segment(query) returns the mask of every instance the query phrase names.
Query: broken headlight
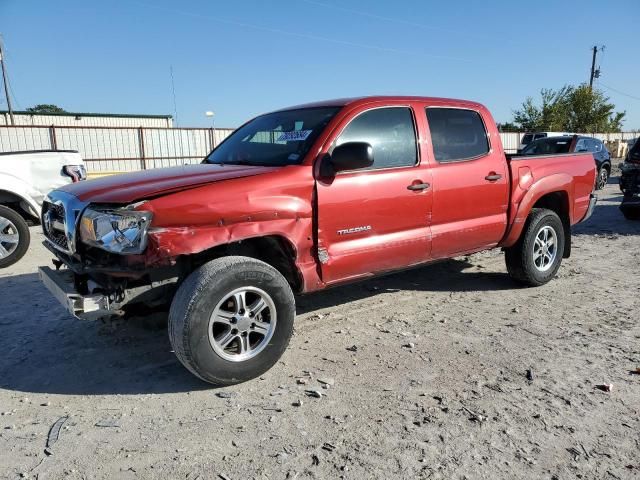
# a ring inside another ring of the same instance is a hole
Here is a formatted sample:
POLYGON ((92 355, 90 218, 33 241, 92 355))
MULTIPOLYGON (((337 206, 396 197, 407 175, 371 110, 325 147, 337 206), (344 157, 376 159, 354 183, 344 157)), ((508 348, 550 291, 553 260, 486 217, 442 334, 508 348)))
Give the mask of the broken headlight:
POLYGON ((147 231, 152 218, 152 212, 121 209, 117 210, 101 211, 88 208, 84 212, 80 221, 79 231, 81 241, 89 245, 97 247, 112 253, 121 254, 140 254, 144 251, 147 241, 147 231))

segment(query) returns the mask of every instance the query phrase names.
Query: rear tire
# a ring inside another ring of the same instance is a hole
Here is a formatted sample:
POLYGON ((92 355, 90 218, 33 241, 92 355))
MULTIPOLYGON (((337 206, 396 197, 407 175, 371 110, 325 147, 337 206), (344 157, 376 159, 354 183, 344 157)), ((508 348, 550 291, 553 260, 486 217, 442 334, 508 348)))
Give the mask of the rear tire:
POLYGON ((556 274, 560 266, 565 245, 564 228, 561 220, 556 213, 548 209, 534 208, 530 214, 521 237, 514 246, 505 249, 505 260, 509 275, 517 282, 527 286, 540 286, 550 281, 556 274))
POLYGON ((30 234, 28 225, 22 216, 10 208, 0 205, 0 268, 5 268, 18 262, 27 252, 30 242, 30 234))
POLYGON ((604 189, 607 184, 609 176, 609 172, 607 168, 603 167, 601 168, 600 168, 598 172, 598 176, 596 180, 596 190, 600 190, 604 189))
POLYGON ((254 378, 269 370, 283 355, 292 334, 295 315, 295 300, 291 289, 285 278, 275 269, 266 263, 249 257, 229 256, 210 261, 190 274, 180 286, 173 300, 169 314, 169 337, 176 355, 181 363, 197 377, 212 384, 221 386, 237 384, 254 378))

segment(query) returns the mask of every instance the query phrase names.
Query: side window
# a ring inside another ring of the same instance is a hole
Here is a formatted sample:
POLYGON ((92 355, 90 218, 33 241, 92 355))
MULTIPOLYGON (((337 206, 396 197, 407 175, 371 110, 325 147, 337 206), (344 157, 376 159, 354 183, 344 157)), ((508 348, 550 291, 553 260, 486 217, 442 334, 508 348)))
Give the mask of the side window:
POLYGON ((427 108, 426 113, 430 131, 434 154, 436 161, 443 163, 470 159, 484 155, 490 151, 486 131, 482 119, 477 112, 470 110, 446 108, 427 108))
POLYGON ((417 162, 417 147, 416 136, 412 112, 408 107, 390 107, 370 110, 359 115, 351 121, 337 139, 336 146, 349 142, 366 142, 372 145, 374 161, 372 169, 406 166, 414 166, 417 162))
POLYGON ((599 140, 595 139, 591 139, 589 140, 590 146, 590 151, 594 152, 598 152, 602 151, 603 147, 603 145, 599 140))
POLYGON ((542 133, 540 134, 536 134, 534 138, 536 140, 542 138, 546 138, 547 136, 547 134, 546 133, 542 133))
POLYGON ((578 140, 574 149, 575 152, 583 152, 591 150, 588 148, 587 140, 583 138, 578 140))

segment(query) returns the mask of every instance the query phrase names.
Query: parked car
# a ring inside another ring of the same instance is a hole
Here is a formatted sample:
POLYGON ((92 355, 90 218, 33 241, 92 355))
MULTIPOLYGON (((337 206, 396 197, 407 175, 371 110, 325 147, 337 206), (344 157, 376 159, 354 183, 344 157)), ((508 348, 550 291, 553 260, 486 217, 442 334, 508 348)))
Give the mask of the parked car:
POLYGON ((42 203, 46 194, 53 189, 87 178, 84 163, 77 151, 27 151, 25 152, 10 152, 0 153, 0 268, 8 267, 22 258, 28 249, 30 237, 27 221, 37 222, 40 217, 42 203))
MULTIPOLYGON (((630 154, 631 151, 640 139, 640 137, 632 139, 626 141, 628 146, 624 161, 628 161, 630 154)), ((636 150, 637 154, 640 154, 640 151, 636 150)))
POLYGON ((292 335, 296 295, 438 260, 493 248, 505 248, 507 271, 519 283, 536 287, 550 281, 571 250, 571 226, 589 217, 595 205, 595 167, 591 154, 547 156, 544 162, 526 156, 515 158, 505 155, 494 120, 484 105, 462 100, 394 96, 334 100, 293 107, 258 116, 236 130, 210 153, 203 164, 131 173, 67 186, 50 193, 43 208, 45 242, 61 269, 39 268, 42 281, 73 315, 84 319, 125 315, 134 308, 157 308, 171 300, 168 335, 179 361, 198 378, 219 385, 230 385, 261 375, 281 357, 292 335))
POLYGON ((598 173, 596 183, 596 189, 600 190, 607 184, 611 171, 611 156, 607 148, 602 141, 596 138, 576 135, 564 136, 550 137, 536 140, 528 144, 521 153, 521 155, 536 155, 591 152, 595 161, 598 173))
POLYGON ((620 208, 622 212, 627 219, 637 220, 640 219, 640 139, 638 138, 629 151, 621 168, 620 184, 620 188, 624 195, 620 208))
POLYGON ((529 132, 524 134, 518 147, 516 152, 521 153, 524 148, 533 141, 548 137, 565 136, 572 134, 564 132, 529 132))

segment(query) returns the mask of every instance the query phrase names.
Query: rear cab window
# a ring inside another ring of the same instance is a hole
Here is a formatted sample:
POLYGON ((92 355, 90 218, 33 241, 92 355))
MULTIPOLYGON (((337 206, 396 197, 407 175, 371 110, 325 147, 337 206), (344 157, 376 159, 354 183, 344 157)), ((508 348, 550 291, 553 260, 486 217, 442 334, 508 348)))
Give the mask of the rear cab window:
POLYGON ((455 108, 433 107, 426 107, 426 114, 429 127, 435 160, 440 163, 444 163, 471 160, 489 153, 490 148, 484 123, 479 113, 473 110, 455 108))

